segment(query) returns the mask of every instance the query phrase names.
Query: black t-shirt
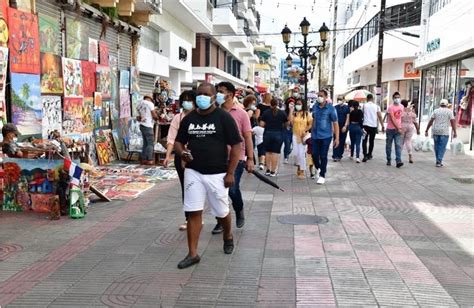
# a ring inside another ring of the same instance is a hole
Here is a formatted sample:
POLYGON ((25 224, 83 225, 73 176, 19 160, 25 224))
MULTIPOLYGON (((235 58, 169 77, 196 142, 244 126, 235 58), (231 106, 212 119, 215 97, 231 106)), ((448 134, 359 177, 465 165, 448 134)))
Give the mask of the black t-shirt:
POLYGON ((9 157, 16 157, 16 154, 19 150, 19 148, 17 144, 15 143, 4 143, 2 146, 2 152, 9 157))
POLYGON ((284 124, 288 121, 286 113, 284 111, 280 110, 277 111, 276 115, 273 115, 273 111, 274 110, 270 109, 265 111, 261 117, 261 120, 265 122, 265 131, 280 131, 284 128, 284 124))
POLYGON ((359 109, 357 109, 350 112, 349 119, 350 123, 358 123, 362 125, 363 121, 363 111, 359 109))
POLYGON ((202 174, 217 174, 227 172, 228 162, 228 145, 234 145, 242 142, 236 123, 229 113, 217 107, 214 111, 207 115, 201 115, 195 110, 183 118, 175 141, 185 144, 191 152, 193 159, 186 167, 194 170, 202 174))
POLYGON ((262 103, 258 105, 257 104, 257 109, 261 110, 260 111, 260 118, 257 120, 261 120, 262 116, 264 112, 271 109, 271 106, 267 105, 265 105, 262 103))

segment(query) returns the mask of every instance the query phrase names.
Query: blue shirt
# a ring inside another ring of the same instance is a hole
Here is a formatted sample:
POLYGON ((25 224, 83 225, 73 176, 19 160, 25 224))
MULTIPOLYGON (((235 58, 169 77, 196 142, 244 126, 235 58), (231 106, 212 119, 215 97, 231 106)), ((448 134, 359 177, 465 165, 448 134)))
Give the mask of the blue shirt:
POLYGON ((348 105, 346 104, 339 104, 335 106, 335 108, 337 113, 338 121, 340 127, 344 126, 346 118, 346 116, 350 113, 350 109, 348 105))
POLYGON ((327 139, 333 137, 333 123, 338 121, 336 110, 333 105, 326 104, 322 109, 319 105, 313 107, 313 118, 312 139, 327 139))

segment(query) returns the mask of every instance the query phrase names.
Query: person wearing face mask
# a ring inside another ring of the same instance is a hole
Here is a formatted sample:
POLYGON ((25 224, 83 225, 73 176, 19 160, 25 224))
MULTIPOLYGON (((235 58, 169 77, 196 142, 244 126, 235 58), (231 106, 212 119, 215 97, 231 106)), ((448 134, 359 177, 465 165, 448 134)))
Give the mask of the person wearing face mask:
POLYGON ((138 112, 137 120, 140 124, 140 130, 142 134, 143 138, 143 146, 141 155, 140 159, 142 164, 147 165, 153 165, 154 163, 153 157, 154 145, 154 134, 153 129, 154 125, 154 121, 158 120, 158 115, 156 111, 154 106, 152 97, 148 95, 145 95, 143 100, 138 103, 137 108, 137 114, 138 112))
POLYGON ((391 160, 392 142, 395 148, 396 163, 396 167, 400 168, 404 165, 401 159, 401 152, 402 142, 401 138, 403 130, 402 131, 401 120, 404 109, 403 105, 401 105, 401 98, 399 92, 395 92, 392 97, 393 99, 393 104, 388 107, 387 112, 388 116, 388 120, 386 132, 386 154, 387 166, 391 166, 391 160))
POLYGON ((2 150, 3 154, 9 156, 7 157, 19 158, 23 158, 23 154, 19 147, 17 143, 17 138, 19 134, 19 133, 16 127, 13 123, 6 123, 2 128, 3 141, 2 150))
POLYGON ((333 156, 332 154, 333 161, 338 162, 343 158, 344 148, 348 130, 348 121, 350 110, 349 106, 345 102, 342 97, 338 97, 335 107, 337 113, 339 128, 340 128, 339 137, 339 145, 333 149, 333 156))
POLYGON ((246 111, 249 117, 251 123, 251 127, 254 127, 258 125, 257 120, 257 118, 255 112, 257 110, 256 103, 257 99, 254 95, 250 94, 245 97, 243 101, 244 110, 246 111))
POLYGON ((184 210, 188 216, 187 228, 188 254, 178 265, 179 270, 201 262, 198 253, 198 246, 199 238, 202 227, 202 213, 207 199, 211 214, 218 218, 220 225, 224 228, 223 237, 224 242, 223 249, 225 254, 231 254, 234 249, 231 221, 231 216, 229 212, 228 189, 233 186, 235 179, 235 171, 242 153, 241 145, 242 141, 237 125, 231 115, 221 108, 217 108, 213 101, 216 97, 216 90, 214 86, 208 83, 202 83, 197 90, 196 103, 197 109, 189 113, 182 121, 175 142, 175 153, 180 156, 185 165, 184 180, 184 210), (230 153, 227 147, 230 146, 230 153))
POLYGON ((295 150, 295 156, 297 168, 297 172, 296 174, 298 179, 305 179, 306 163, 306 145, 303 141, 307 133, 311 130, 312 124, 312 118, 311 114, 307 111, 307 104, 301 99, 297 99, 294 105, 290 107, 289 118, 290 123, 293 127, 293 134, 292 139, 293 143, 293 147, 295 150))
MULTIPOLYGON (((167 138, 167 148, 166 157, 163 164, 166 168, 172 159, 172 154, 174 147, 175 140, 182 120, 186 116, 195 109, 195 100, 196 96, 194 91, 189 90, 182 93, 179 98, 179 102, 182 109, 181 113, 176 114, 171 122, 170 127, 167 138)), ((178 155, 174 155, 174 165, 177 172, 180 183, 181 184, 182 202, 184 202, 184 169, 181 162, 181 157, 178 155)), ((185 223, 179 226, 179 230, 186 230, 187 226, 187 223, 185 223)), ((187 221, 187 214, 186 216, 186 220, 187 221)))

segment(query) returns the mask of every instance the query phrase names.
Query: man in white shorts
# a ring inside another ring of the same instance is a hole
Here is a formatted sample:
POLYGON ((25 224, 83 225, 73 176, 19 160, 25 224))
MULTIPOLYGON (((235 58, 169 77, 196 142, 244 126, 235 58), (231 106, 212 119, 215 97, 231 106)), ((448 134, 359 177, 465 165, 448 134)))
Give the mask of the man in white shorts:
POLYGON ((185 164, 184 185, 184 210, 188 216, 187 227, 187 233, 189 254, 177 266, 181 269, 188 267, 200 262, 200 257, 197 252, 199 238, 202 227, 202 214, 206 198, 209 204, 212 215, 216 217, 223 227, 224 253, 231 254, 234 248, 233 237, 231 227, 231 217, 229 210, 228 190, 234 183, 234 173, 240 158, 242 141, 236 123, 229 113, 215 106, 214 102, 216 93, 215 86, 205 83, 200 85, 197 91, 196 104, 198 108, 186 116, 182 121, 175 142, 176 155, 180 155, 185 164), (232 147, 228 155, 228 146, 232 147))

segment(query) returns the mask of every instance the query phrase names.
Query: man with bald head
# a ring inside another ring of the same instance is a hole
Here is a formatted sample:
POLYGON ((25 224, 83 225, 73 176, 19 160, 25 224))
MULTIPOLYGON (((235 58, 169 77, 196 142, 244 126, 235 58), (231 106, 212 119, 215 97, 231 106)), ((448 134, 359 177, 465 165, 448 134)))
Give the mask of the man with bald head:
POLYGON ((234 183, 235 170, 240 159, 242 140, 235 121, 229 113, 215 106, 216 89, 212 84, 204 83, 197 88, 196 104, 198 108, 189 114, 182 120, 175 142, 175 151, 185 163, 184 188, 184 209, 188 218, 187 222, 188 254, 177 266, 181 269, 191 266, 200 262, 200 257, 197 252, 199 237, 202 227, 202 215, 204 204, 207 199, 212 215, 218 218, 219 222, 223 227, 224 253, 231 254, 234 248, 233 237, 231 227, 231 217, 229 210, 228 190, 234 183), (228 145, 231 149, 229 154, 228 145))

